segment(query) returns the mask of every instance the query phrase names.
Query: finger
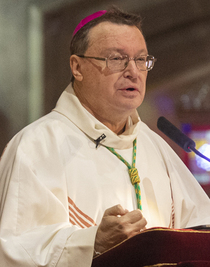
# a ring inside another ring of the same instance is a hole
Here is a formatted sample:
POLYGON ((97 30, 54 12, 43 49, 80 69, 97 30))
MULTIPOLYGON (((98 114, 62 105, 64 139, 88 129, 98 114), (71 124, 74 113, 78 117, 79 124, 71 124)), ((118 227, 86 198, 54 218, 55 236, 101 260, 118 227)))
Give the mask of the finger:
POLYGON ((140 232, 145 231, 147 229, 146 226, 141 229, 140 228, 140 232))
POLYGON ((129 212, 129 210, 125 209, 125 214, 129 212))
POLYGON ((141 219, 137 221, 132 223, 132 225, 136 230, 137 231, 141 231, 141 230, 146 228, 147 223, 146 219, 142 216, 142 218, 141 219))
POLYGON ((135 223, 130 225, 129 230, 129 232, 127 232, 127 237, 130 238, 138 234, 144 230, 146 230, 146 226, 147 222, 145 218, 142 218, 141 220, 135 223))
POLYGON ((127 213, 123 216, 125 220, 126 220, 130 223, 135 223, 139 221, 143 218, 143 216, 142 212, 138 209, 127 213))
POLYGON ((118 223, 120 224, 121 228, 125 230, 127 235, 128 235, 128 238, 134 235, 139 233, 142 229, 145 229, 147 222, 145 218, 143 216, 140 210, 137 210, 130 212, 126 214, 120 218, 119 219, 118 223))
POLYGON ((141 231, 146 229, 147 222, 145 218, 143 217, 141 220, 133 224, 133 225, 136 229, 137 231, 141 231))
POLYGON ((126 210, 119 204, 114 206, 110 208, 109 208, 105 211, 104 216, 116 216, 120 215, 122 216, 126 214, 127 212, 127 210, 126 210))

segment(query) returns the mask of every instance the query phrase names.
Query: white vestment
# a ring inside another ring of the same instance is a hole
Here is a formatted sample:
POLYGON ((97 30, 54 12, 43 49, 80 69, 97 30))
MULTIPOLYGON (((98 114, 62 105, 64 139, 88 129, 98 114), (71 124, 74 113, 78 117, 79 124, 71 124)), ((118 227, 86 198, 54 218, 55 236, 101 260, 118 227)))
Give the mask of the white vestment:
POLYGON ((146 126, 139 118, 136 112, 128 119, 125 132, 118 136, 95 118, 81 105, 70 84, 63 93, 53 111, 20 131, 9 143, 0 162, 0 214, 1 218, 0 233, 0 259, 1 267, 16 267, 40 266, 61 267, 65 266, 78 267, 90 267, 93 255, 95 234, 104 212, 108 208, 118 204, 130 211, 137 208, 136 198, 134 187, 130 181, 127 166, 104 146, 112 147, 131 164, 132 159, 133 139, 137 138, 137 148, 136 165, 140 178, 142 205, 142 212, 147 221, 147 228, 154 227, 169 227, 182 228, 210 223, 210 201, 197 182, 179 158, 164 140, 146 126), (107 135, 97 148, 94 141, 103 134, 107 135))

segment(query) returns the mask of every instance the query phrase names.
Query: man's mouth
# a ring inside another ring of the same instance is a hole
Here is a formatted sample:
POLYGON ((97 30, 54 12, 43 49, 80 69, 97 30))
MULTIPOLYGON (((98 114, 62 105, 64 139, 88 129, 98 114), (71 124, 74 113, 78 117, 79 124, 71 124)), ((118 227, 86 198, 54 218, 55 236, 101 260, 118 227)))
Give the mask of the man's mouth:
POLYGON ((135 91, 137 89, 133 88, 127 88, 126 91, 135 91))
POLYGON ((125 88, 121 88, 120 90, 126 92, 138 92, 138 89, 134 87, 123 87, 125 88))

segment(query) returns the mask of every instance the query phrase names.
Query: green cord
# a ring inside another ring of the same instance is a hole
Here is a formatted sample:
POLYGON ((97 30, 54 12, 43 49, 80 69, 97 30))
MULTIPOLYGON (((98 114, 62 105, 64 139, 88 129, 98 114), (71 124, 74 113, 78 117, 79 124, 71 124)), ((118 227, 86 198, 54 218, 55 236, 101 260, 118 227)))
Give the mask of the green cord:
POLYGON ((138 174, 138 170, 135 168, 136 158, 136 138, 133 142, 133 149, 132 162, 132 166, 119 154, 114 149, 110 147, 105 147, 110 151, 125 164, 128 168, 130 179, 132 184, 134 185, 135 189, 136 196, 137 200, 137 203, 138 209, 142 210, 141 197, 140 183, 140 179, 138 174))

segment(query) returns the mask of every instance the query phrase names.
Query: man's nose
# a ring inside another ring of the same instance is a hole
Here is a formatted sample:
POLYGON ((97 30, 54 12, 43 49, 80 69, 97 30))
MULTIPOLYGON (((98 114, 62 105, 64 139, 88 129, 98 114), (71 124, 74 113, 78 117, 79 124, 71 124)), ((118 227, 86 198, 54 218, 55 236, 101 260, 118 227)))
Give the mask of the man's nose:
POLYGON ((135 60, 134 58, 129 58, 129 60, 125 69, 124 72, 127 78, 128 77, 136 78, 138 74, 138 70, 139 71, 136 65, 135 60))

